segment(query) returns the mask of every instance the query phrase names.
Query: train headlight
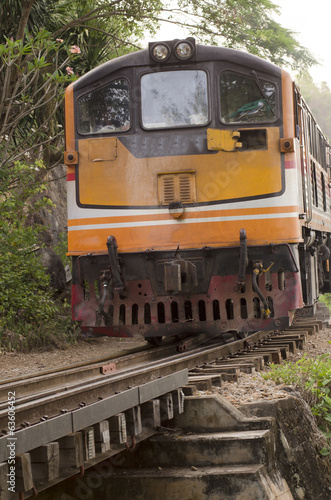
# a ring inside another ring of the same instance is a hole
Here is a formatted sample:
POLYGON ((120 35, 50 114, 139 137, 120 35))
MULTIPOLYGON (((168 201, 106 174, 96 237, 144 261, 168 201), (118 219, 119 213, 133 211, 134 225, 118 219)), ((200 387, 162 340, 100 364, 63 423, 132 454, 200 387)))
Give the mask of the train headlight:
POLYGON ((175 47, 175 53, 178 58, 182 60, 184 60, 188 59, 192 56, 193 52, 193 47, 190 43, 186 41, 183 41, 178 43, 175 47))
POLYGON ((179 61, 183 63, 192 61, 196 59, 196 47, 195 38, 190 37, 182 40, 176 39, 171 41, 149 42, 149 53, 151 61, 150 60, 151 64, 178 63, 179 61))
POLYGON ((151 54, 154 60, 158 62, 162 62, 169 58, 170 53, 170 50, 168 46, 164 44, 157 44, 152 47, 151 54))

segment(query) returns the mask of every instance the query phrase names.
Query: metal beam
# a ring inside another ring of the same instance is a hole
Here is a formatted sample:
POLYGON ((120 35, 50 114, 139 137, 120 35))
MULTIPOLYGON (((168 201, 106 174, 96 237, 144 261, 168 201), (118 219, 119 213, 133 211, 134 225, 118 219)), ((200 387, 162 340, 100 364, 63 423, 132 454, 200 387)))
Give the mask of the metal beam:
POLYGON ((138 405, 179 388, 188 383, 188 370, 185 369, 174 373, 120 393, 79 409, 58 416, 45 421, 17 431, 11 436, 7 435, 0 437, 0 462, 7 461, 9 454, 9 444, 15 443, 15 455, 21 454, 58 439, 71 433, 85 428, 138 405))
POLYGON ((141 404, 158 397, 164 394, 168 393, 185 385, 187 385, 188 381, 188 370, 184 369, 174 374, 168 375, 163 377, 139 386, 139 403, 141 404))
POLYGON ((139 404, 139 387, 133 388, 116 395, 110 397, 74 411, 72 413, 72 421, 73 431, 77 431, 92 425, 131 408, 139 404))

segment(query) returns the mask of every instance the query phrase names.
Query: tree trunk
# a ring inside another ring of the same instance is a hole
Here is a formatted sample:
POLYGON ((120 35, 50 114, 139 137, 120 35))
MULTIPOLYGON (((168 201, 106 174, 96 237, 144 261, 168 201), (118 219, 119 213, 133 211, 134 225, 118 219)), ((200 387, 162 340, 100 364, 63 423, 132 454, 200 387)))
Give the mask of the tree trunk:
POLYGON ((16 40, 20 40, 21 39, 23 40, 24 35, 24 31, 26 27, 28 20, 32 7, 36 0, 23 0, 22 3, 22 12, 19 23, 16 35, 16 40))

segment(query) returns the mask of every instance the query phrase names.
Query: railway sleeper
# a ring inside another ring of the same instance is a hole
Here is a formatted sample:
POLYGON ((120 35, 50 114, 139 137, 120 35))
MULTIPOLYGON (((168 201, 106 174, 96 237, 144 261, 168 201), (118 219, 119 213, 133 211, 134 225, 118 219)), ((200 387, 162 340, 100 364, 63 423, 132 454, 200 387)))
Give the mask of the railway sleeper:
POLYGON ((255 364, 252 362, 246 362, 243 360, 240 362, 234 363, 228 362, 227 360, 222 363, 214 364, 213 362, 210 366, 211 368, 224 367, 237 367, 240 372, 248 373, 251 374, 255 372, 256 371, 255 364))
POLYGON ((289 352, 293 354, 297 352, 297 348, 296 343, 294 340, 287 340, 279 339, 277 342, 275 338, 275 340, 269 340, 271 341, 267 342, 267 345, 278 346, 283 346, 286 348, 288 348, 289 352))
POLYGON ((277 349, 281 354, 283 359, 287 359, 289 355, 290 350, 288 345, 287 343, 277 342, 265 342, 261 347, 263 350, 264 348, 271 349, 277 349))
MULTIPOLYGON (((208 391, 210 392, 215 384, 213 381, 212 377, 205 376, 201 376, 193 377, 189 377, 189 383, 193 388, 194 386, 194 393, 197 391, 204 391, 204 392, 208 391)), ((221 379, 221 383, 222 383, 222 379, 220 378, 221 379)))
MULTIPOLYGON (((219 360, 215 362, 207 363, 201 367, 197 367, 191 370, 189 376, 189 382, 196 385, 198 390, 202 390, 206 391, 211 390, 213 383, 209 375, 219 374, 222 380, 227 381, 237 381, 240 372, 250 373, 255 373, 256 356, 262 354, 264 363, 269 363, 271 362, 279 364, 288 358, 290 350, 288 343, 276 342, 277 338, 276 336, 271 343, 271 347, 268 347, 268 342, 264 343, 260 342, 258 347, 255 351, 247 353, 242 353, 242 359, 235 357, 231 359, 219 360), (252 361, 248 362, 247 358, 252 361)), ((261 360, 261 356, 257 364, 258 369, 262 369, 261 360)), ((292 348, 295 349, 295 343, 293 342, 292 348)))
POLYGON ((301 318, 299 317, 294 319, 296 320, 294 321, 292 326, 299 325, 306 326, 311 327, 309 326, 314 326, 318 332, 320 330, 323 328, 323 321, 315 318, 301 318))
MULTIPOLYGON (((286 350, 287 353, 295 353, 296 351, 296 345, 294 341, 282 341, 281 339, 277 341, 276 342, 276 339, 265 342, 265 345, 275 347, 281 347, 281 348, 286 350)), ((285 356, 288 357, 288 356, 289 355, 285 356)))
POLYGON ((284 331, 290 332, 293 331, 303 331, 307 333, 310 336, 314 335, 317 331, 317 330, 314 325, 309 326, 305 325, 300 325, 302 324, 298 323, 292 326, 288 329, 284 331))
MULTIPOLYGON (((199 382, 202 381, 210 381, 211 386, 220 387, 222 384, 222 379, 221 375, 213 375, 207 374, 209 375, 197 374, 199 375, 193 374, 189 374, 189 382, 191 385, 194 384, 196 385, 198 390, 202 390, 199 386, 199 382)), ((211 388, 210 388, 206 390, 211 390, 211 388)))
POLYGON ((296 348, 302 350, 306 341, 307 340, 306 335, 301 334, 297 334, 289 335, 283 334, 285 335, 281 335, 277 338, 282 341, 282 340, 287 341, 294 342, 296 348))
MULTIPOLYGON (((265 365, 264 357, 263 356, 258 354, 254 354, 250 352, 247 353, 242 355, 242 360, 245 360, 245 362, 248 360, 252 360, 253 363, 254 361, 255 369, 259 371, 263 369, 265 365)), ((235 357, 231 357, 230 360, 236 361, 241 358, 235 357)))

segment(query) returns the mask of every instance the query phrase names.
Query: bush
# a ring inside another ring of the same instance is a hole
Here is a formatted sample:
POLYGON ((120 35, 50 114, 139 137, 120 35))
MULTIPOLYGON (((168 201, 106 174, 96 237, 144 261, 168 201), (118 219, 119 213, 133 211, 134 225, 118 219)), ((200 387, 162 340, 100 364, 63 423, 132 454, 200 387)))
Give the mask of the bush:
POLYGON ((296 387, 310 407, 317 420, 318 424, 330 443, 329 449, 325 449, 321 450, 321 454, 326 455, 330 453, 331 445, 331 399, 330 395, 331 383, 331 358, 329 354, 324 354, 313 358, 308 358, 305 354, 298 362, 286 362, 281 365, 277 365, 271 364, 268 372, 263 374, 263 378, 273 380, 278 384, 282 383, 286 385, 291 385, 296 387))
POLYGON ((41 183, 47 170, 58 162, 59 152, 63 144, 63 127, 57 123, 62 114, 63 95, 66 86, 75 79, 71 65, 79 50, 65 45, 62 40, 53 38, 48 31, 41 29, 33 35, 26 32, 23 41, 5 37, 5 43, 0 43, 0 244, 0 346, 9 349, 28 349, 53 345, 62 345, 64 341, 75 339, 75 330, 71 323, 68 303, 64 300, 55 299, 49 283, 49 278, 36 252, 40 244, 42 227, 37 225, 29 226, 27 221, 41 208, 51 207, 52 203, 44 195, 45 186, 41 183))
POLYGON ((1 184, 0 193, 0 344, 7 348, 26 348, 47 346, 50 337, 55 332, 63 337, 63 332, 70 328, 70 317, 67 304, 56 301, 49 286, 49 278, 37 254, 39 234, 43 228, 37 225, 30 227, 26 225, 26 221, 32 212, 51 205, 49 199, 40 196, 45 187, 35 181, 35 171, 44 168, 39 160, 32 164, 25 164, 17 161, 12 168, 2 170, 0 177, 1 184), (39 195, 37 201, 32 201, 35 195, 39 195))
POLYGON ((323 302, 329 309, 331 313, 331 293, 325 293, 319 297, 319 299, 322 303, 323 302))

